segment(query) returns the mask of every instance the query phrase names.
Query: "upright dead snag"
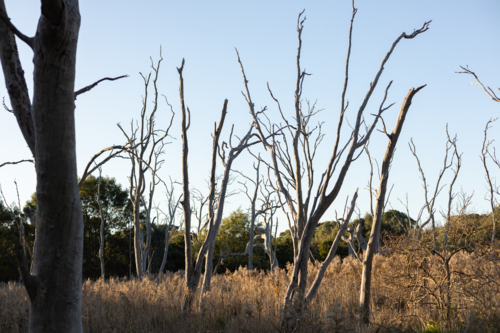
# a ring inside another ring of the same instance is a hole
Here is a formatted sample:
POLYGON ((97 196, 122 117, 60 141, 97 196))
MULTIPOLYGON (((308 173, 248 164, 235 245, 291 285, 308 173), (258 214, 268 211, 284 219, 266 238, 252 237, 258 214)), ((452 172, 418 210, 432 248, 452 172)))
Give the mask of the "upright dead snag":
POLYGON ((151 240, 151 213, 153 206, 153 199, 156 185, 161 181, 157 174, 163 163, 161 156, 164 152, 165 140, 172 125, 175 114, 171 108, 172 114, 169 125, 166 130, 160 130, 155 127, 156 123, 155 117, 158 110, 158 100, 159 94, 157 88, 157 82, 161 63, 163 59, 160 52, 160 58, 155 66, 151 58, 151 67, 154 73, 154 77, 151 72, 146 76, 140 73, 143 79, 145 89, 142 106, 140 123, 135 126, 133 120, 131 123, 131 134, 127 133, 120 124, 117 124, 129 143, 134 149, 127 149, 131 165, 129 197, 133 207, 134 242, 134 248, 137 278, 142 278, 146 271, 147 262, 151 240), (148 115, 148 102, 150 83, 152 83, 153 93, 153 108, 148 115), (145 216, 144 218, 146 230, 146 239, 144 242, 144 236, 141 227, 141 216, 142 212, 145 216), (145 193, 147 185, 146 175, 150 172, 151 180, 149 184, 148 199, 145 199, 145 193), (140 211, 143 206, 144 212, 140 211))
POLYGON ((179 196, 177 199, 174 195, 174 185, 171 180, 169 189, 165 184, 167 199, 167 203, 168 213, 163 213, 166 217, 165 226, 165 242, 164 253, 161 266, 160 265, 159 273, 163 273, 165 268, 168 252, 169 242, 173 232, 175 232, 174 223, 175 223, 175 219, 180 202, 181 202, 182 196, 179 196))
POLYGON ((310 104, 307 111, 303 110, 302 102, 303 82, 308 73, 301 69, 300 62, 304 24, 303 12, 299 14, 297 22, 298 44, 296 59, 297 74, 295 81, 295 92, 293 122, 286 118, 279 101, 268 86, 269 91, 286 126, 278 138, 274 136, 269 141, 263 132, 272 130, 276 125, 266 123, 258 116, 267 109, 256 112, 250 93, 248 82, 239 54, 237 54, 242 73, 245 92, 244 94, 258 134, 264 147, 270 153, 270 162, 265 162, 268 167, 269 173, 274 175, 273 187, 284 212, 288 219, 294 247, 294 267, 289 285, 284 297, 284 305, 290 299, 297 287, 308 302, 316 292, 313 288, 306 293, 310 247, 317 224, 338 196, 350 166, 360 156, 383 112, 389 108, 381 106, 364 135, 360 131, 364 123, 363 114, 378 83, 386 64, 398 43, 403 39, 411 39, 428 30, 429 22, 425 22, 422 27, 410 34, 403 33, 394 41, 385 57, 358 110, 347 143, 341 144, 341 133, 348 104, 345 97, 347 89, 353 20, 357 11, 353 3, 353 7, 349 37, 344 85, 341 96, 341 105, 336 134, 331 156, 326 169, 322 174, 319 184, 314 192, 314 171, 313 163, 317 148, 322 141, 323 135, 321 131, 322 123, 310 128, 312 117, 319 112, 310 104))
POLYGON ((485 127, 484 134, 484 138, 481 153, 481 160, 483 164, 485 171, 485 177, 487 181, 489 190, 489 199, 490 205, 492 212, 491 214, 492 218, 492 227, 491 248, 494 248, 495 245, 496 229, 495 210, 499 210, 495 208, 495 202, 498 208, 498 203, 495 198, 495 194, 500 195, 500 188, 493 183, 490 174, 487 163, 487 156, 490 156, 491 160, 500 168, 500 160, 496 156, 495 151, 493 147, 493 154, 489 149, 494 140, 488 141, 487 134, 488 130, 493 122, 497 120, 498 118, 494 119, 490 119, 487 123, 485 127))
POLYGON ((222 221, 223 211, 229 183, 232 164, 237 157, 246 149, 260 142, 259 136, 252 133, 256 123, 251 124, 249 129, 236 146, 232 144, 233 134, 232 129, 228 142, 219 143, 227 111, 228 100, 224 101, 219 124, 214 124, 214 128, 210 180, 210 191, 208 199, 208 205, 209 211, 207 225, 207 234, 196 257, 196 261, 193 264, 192 253, 191 226, 190 191, 189 186, 188 153, 188 140, 187 131, 189 127, 189 110, 186 106, 184 98, 184 88, 183 71, 185 62, 183 58, 181 67, 177 68, 179 75, 180 85, 179 89, 182 113, 182 131, 183 149, 182 158, 183 180, 183 199, 182 203, 184 216, 185 250, 186 262, 185 275, 187 291, 184 306, 184 311, 188 311, 192 301, 192 297, 198 286, 202 271, 203 259, 205 259, 205 272, 201 296, 210 288, 213 266, 213 259, 215 240, 222 221), (224 167, 223 177, 217 181, 216 175, 217 157, 219 157, 224 167), (255 137, 254 141, 249 140, 255 137))
POLYGON ((360 301, 361 317, 364 323, 368 324, 370 320, 370 307, 371 277, 373 257, 377 250, 378 240, 380 236, 381 227, 389 174, 389 168, 392 161, 397 142, 414 95, 426 85, 410 89, 403 103, 397 120, 394 128, 391 134, 387 133, 384 124, 384 132, 387 136, 389 140, 384 157, 381 170, 380 180, 375 207, 375 209, 370 237, 366 251, 364 255, 360 296, 360 301))

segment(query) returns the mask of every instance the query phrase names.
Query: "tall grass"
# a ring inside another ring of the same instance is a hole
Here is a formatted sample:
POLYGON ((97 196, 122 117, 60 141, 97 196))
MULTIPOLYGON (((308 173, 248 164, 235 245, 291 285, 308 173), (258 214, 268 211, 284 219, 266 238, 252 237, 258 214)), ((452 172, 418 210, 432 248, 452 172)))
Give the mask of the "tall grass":
MULTIPOLYGON (((311 304, 304 305, 298 292, 292 301, 282 309, 282 301, 289 279, 287 270, 281 269, 274 273, 250 271, 242 268, 235 272, 214 276, 212 288, 199 303, 199 295, 194 295, 194 305, 187 317, 183 316, 182 305, 185 294, 182 272, 146 277, 142 281, 113 278, 108 280, 87 281, 83 282, 83 325, 86 332, 277 332, 282 318, 298 332, 500 332, 500 260, 497 252, 474 253, 458 252, 449 260, 451 270, 449 284, 441 283, 447 274, 439 254, 401 247, 390 254, 376 256, 374 262, 372 296, 372 322, 369 328, 359 326, 357 311, 362 265, 356 258, 335 259, 328 269, 319 292, 311 304)), ((0 332, 27 332, 29 307, 26 292, 20 283, 0 284, 0 332)), ((311 265, 309 277, 311 284, 318 267, 311 265)))

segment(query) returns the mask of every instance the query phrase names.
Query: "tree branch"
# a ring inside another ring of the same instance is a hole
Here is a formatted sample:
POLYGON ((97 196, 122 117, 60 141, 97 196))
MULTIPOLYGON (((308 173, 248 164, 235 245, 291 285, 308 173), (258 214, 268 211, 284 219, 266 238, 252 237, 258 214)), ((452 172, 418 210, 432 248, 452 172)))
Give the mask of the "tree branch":
POLYGON ((96 82, 77 91, 76 91, 74 95, 76 100, 78 95, 82 94, 89 91, 99 84, 101 82, 107 80, 112 81, 117 80, 123 78, 129 77, 129 75, 123 75, 118 77, 112 78, 107 77, 97 81, 96 82))
POLYGON ((496 102, 500 102, 500 99, 495 93, 489 86, 486 88, 481 82, 477 76, 473 71, 469 70, 468 66, 465 67, 461 66, 460 67, 465 71, 461 72, 455 72, 458 74, 468 74, 473 75, 477 82, 475 83, 469 83, 475 85, 480 85, 487 94, 492 100, 496 102))
POLYGON ((5 162, 1 164, 0 163, 0 167, 2 167, 6 165, 13 165, 25 162, 29 162, 33 163, 35 162, 31 159, 23 159, 25 160, 21 160, 16 162, 5 162))
POLYGON ((13 33, 19 38, 27 44, 33 51, 34 47, 34 37, 28 37, 19 31, 12 23, 10 19, 7 15, 3 8, 0 8, 0 19, 5 23, 12 33, 13 33))
POLYGON ((25 254, 23 250, 23 246, 19 245, 16 249, 16 256, 18 264, 20 276, 26 289, 31 301, 35 299, 38 293, 39 283, 37 277, 30 274, 28 262, 25 254))

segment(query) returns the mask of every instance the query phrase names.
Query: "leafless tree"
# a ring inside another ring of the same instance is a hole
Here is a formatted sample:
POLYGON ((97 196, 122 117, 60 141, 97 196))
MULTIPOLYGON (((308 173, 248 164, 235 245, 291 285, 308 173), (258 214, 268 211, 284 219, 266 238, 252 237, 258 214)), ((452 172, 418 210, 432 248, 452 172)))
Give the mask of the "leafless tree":
POLYGON ((262 180, 260 178, 260 159, 257 159, 257 164, 253 166, 256 172, 256 176, 255 180, 254 180, 240 172, 238 173, 255 185, 254 191, 251 197, 248 192, 248 188, 246 184, 242 183, 245 188, 245 193, 249 200, 251 204, 250 209, 250 235, 246 250, 241 256, 248 255, 248 270, 253 270, 253 254, 255 231, 256 220, 259 215, 256 210, 256 204, 258 196, 259 188, 261 185, 262 180))
POLYGON ((382 119, 384 126, 383 132, 388 137, 389 141, 386 149, 381 168, 379 186, 378 190, 370 237, 367 248, 363 257, 363 266, 360 293, 360 305, 361 319, 365 324, 369 324, 370 320, 370 303, 371 279, 373 256, 378 250, 382 221, 386 200, 385 202, 390 167, 401 131, 413 98, 418 91, 425 87, 426 85, 410 89, 402 105, 397 121, 393 130, 390 134, 386 131, 385 124, 382 119))
POLYGON ((163 59, 160 52, 160 58, 155 66, 151 58, 151 67, 153 72, 146 75, 141 74, 144 82, 144 94, 142 104, 140 123, 131 122, 130 134, 126 132, 120 124, 117 124, 130 145, 136 148, 127 150, 131 164, 129 196, 133 207, 134 239, 134 250, 136 266, 136 273, 139 279, 145 275, 151 240, 151 231, 153 200, 156 186, 161 180, 157 174, 164 161, 160 159, 164 151, 165 143, 175 115, 171 106, 166 102, 170 107, 172 114, 167 130, 156 129, 156 114, 158 110, 158 95, 157 82, 161 63, 163 59), (146 241, 144 237, 141 227, 141 208, 144 209, 146 233, 146 241), (150 85, 152 85, 153 94, 151 111, 149 111, 149 93, 150 85), (151 181, 149 182, 148 199, 145 199, 145 194, 148 183, 146 179, 148 172, 151 176, 151 181))
POLYGON ((25 140, 36 162, 37 186, 36 239, 31 273, 22 249, 17 252, 20 273, 30 300, 30 332, 82 332, 81 286, 83 251, 83 220, 78 188, 75 143, 75 78, 76 54, 80 23, 79 0, 41 0, 41 13, 34 37, 28 37, 17 29, 8 17, 4 0, 0 0, 0 58, 12 109, 25 140), (33 50, 33 100, 30 99, 16 44, 15 35, 33 50))
MULTIPOLYGON (((264 133, 272 131, 277 126, 265 122, 262 116, 266 109, 257 112, 251 98, 247 78, 239 54, 238 59, 242 72, 247 104, 254 119, 255 127, 265 149, 270 153, 270 162, 266 163, 270 172, 274 175, 273 187, 288 219, 294 246, 294 267, 289 285, 284 297, 284 304, 290 299, 297 287, 309 302, 318 290, 312 287, 306 295, 305 291, 307 282, 310 247, 314 232, 321 218, 337 197, 351 164, 358 158, 377 124, 380 117, 387 107, 381 106, 373 121, 364 135, 359 131, 363 125, 363 113, 378 83, 386 64, 398 43, 403 39, 411 39, 428 30, 429 22, 424 23, 422 27, 410 34, 402 33, 391 46, 366 94, 356 115, 349 138, 345 144, 341 144, 341 135, 348 104, 345 97, 349 77, 348 73, 351 48, 352 26, 357 9, 353 7, 349 39, 344 86, 341 96, 341 105, 337 129, 331 156, 327 168, 321 175, 317 190, 313 193, 314 171, 313 163, 317 148, 323 137, 321 130, 321 123, 311 129, 310 122, 317 111, 311 106, 307 111, 302 108, 302 89, 304 80, 308 73, 301 69, 300 61, 302 44, 302 34, 305 18, 300 13, 297 21, 298 47, 296 59, 297 73, 295 81, 295 92, 293 124, 286 118, 279 102, 268 85, 269 91, 276 104, 285 126, 279 141, 274 137, 270 140, 266 138, 264 133), (333 175, 338 172, 335 180, 333 175)), ((317 274, 317 286, 321 282, 322 276, 317 274)))
POLYGON ((500 168, 500 160, 496 156, 495 151, 493 147, 493 153, 489 150, 494 140, 488 140, 487 135, 488 129, 491 128, 491 124, 499 118, 494 119, 490 119, 487 123, 485 127, 484 134, 484 138, 481 153, 481 160, 483 164, 485 170, 486 178, 488 184, 489 196, 488 200, 492 211, 491 215, 492 217, 492 228, 491 247, 493 248, 495 244, 496 229, 495 210, 495 206, 499 207, 495 197, 495 195, 500 195, 500 187, 496 185, 496 183, 492 177, 491 177, 487 162, 488 155, 494 163, 500 168))
POLYGON ((102 169, 100 168, 99 167, 98 189, 96 197, 96 200, 98 204, 100 219, 101 219, 100 232, 100 243, 99 254, 101 269, 101 277, 104 281, 105 277, 105 272, 104 249, 105 242, 104 233, 105 221, 104 217, 101 203, 100 198, 100 191, 102 179, 102 169))
POLYGON ((250 199, 251 205, 250 209, 251 213, 250 234, 249 241, 243 253, 231 253, 227 245, 225 252, 221 253, 218 265, 222 264, 224 259, 231 256, 239 256, 237 257, 249 256, 248 270, 253 270, 253 250, 256 248, 262 248, 269 258, 271 271, 274 272, 274 268, 279 268, 279 264, 276 255, 276 237, 278 225, 278 218, 275 222, 274 216, 279 206, 272 198, 274 191, 269 191, 267 186, 263 186, 266 191, 261 190, 262 204, 260 209, 256 211, 256 203, 259 189, 261 182, 259 172, 260 160, 258 160, 257 167, 253 166, 257 172, 256 182, 249 177, 238 171, 238 173, 255 184, 254 192, 252 196, 248 195, 248 187, 244 184, 247 196, 250 199), (259 216, 264 220, 257 224, 256 221, 259 216), (263 240, 263 243, 256 243, 257 240, 263 240), (273 226, 274 228, 274 243, 273 240, 273 226))
POLYGON ((452 139, 450 136, 448 130, 448 125, 446 131, 448 142, 453 148, 453 152, 452 163, 455 158, 455 164, 454 175, 449 187, 448 198, 447 212, 443 215, 446 221, 445 224, 445 231, 443 241, 443 246, 442 250, 446 255, 447 249, 447 245, 448 237, 451 221, 451 216, 452 204, 456 194, 453 193, 453 188, 458 177, 459 172, 461 167, 462 158, 462 154, 458 154, 457 143, 457 138, 456 134, 452 139))
POLYGON ((261 179, 260 168, 261 159, 257 156, 257 164, 253 166, 256 172, 256 176, 255 180, 247 176, 243 173, 239 171, 235 171, 238 173, 249 181, 254 184, 254 190, 252 195, 249 194, 247 184, 240 182, 245 188, 245 193, 250 202, 250 234, 249 241, 245 250, 243 253, 235 254, 237 253, 227 254, 230 256, 248 256, 248 269, 253 270, 253 249, 256 247, 262 247, 269 256, 271 263, 276 262, 276 263, 273 267, 277 266, 277 260, 273 260, 272 247, 272 242, 268 244, 264 248, 262 244, 255 244, 255 240, 260 239, 272 240, 272 231, 273 223, 272 219, 275 212, 278 207, 277 203, 271 198, 274 193, 268 190, 268 186, 262 184, 265 180, 261 179), (264 220, 263 224, 264 228, 260 228, 256 227, 256 221, 259 216, 263 216, 264 220), (257 210, 256 206, 259 195, 259 188, 261 193, 261 208, 257 210), (272 215, 271 216, 269 221, 268 214, 272 215), (255 236, 255 232, 259 233, 259 235, 255 236), (264 185, 264 189, 260 187, 264 185))
POLYGON ((473 82, 469 84, 476 85, 480 85, 486 93, 492 100, 496 102, 500 102, 500 97, 498 97, 495 93, 493 89, 488 86, 487 88, 483 85, 475 73, 468 68, 468 66, 464 67, 460 66, 461 67, 463 71, 461 72, 457 72, 455 73, 462 74, 469 74, 473 76, 477 82, 473 82))
MULTIPOLYGON (((187 132, 190 125, 190 112, 186 105, 184 97, 184 86, 183 73, 185 62, 183 58, 181 67, 177 69, 179 74, 180 86, 179 90, 182 115, 182 131, 183 149, 182 158, 183 180, 183 199, 181 203, 183 207, 185 240, 185 273, 187 292, 183 307, 186 312, 190 307, 193 295, 198 286, 202 271, 203 259, 205 259, 205 273, 201 293, 201 297, 210 288, 213 266, 213 259, 215 242, 222 220, 226 196, 228 192, 232 163, 246 149, 260 142, 260 137, 252 132, 256 124, 252 123, 246 134, 240 138, 238 143, 233 145, 233 127, 231 131, 228 142, 219 142, 227 111, 228 100, 224 101, 219 123, 214 125, 210 178, 209 184, 210 190, 208 198, 208 210, 207 233, 194 262, 192 255, 191 226, 191 213, 189 179, 188 156, 189 149, 187 132), (217 162, 217 157, 219 157, 224 168, 223 175, 218 181, 216 176, 217 162), (217 198, 217 204, 214 203, 217 198)), ((264 139, 268 139, 275 134, 271 133, 264 139)))
POLYGON ((170 180, 170 188, 165 185, 166 191, 167 201, 167 205, 168 213, 161 212, 165 215, 165 244, 164 253, 161 266, 160 265, 159 273, 163 273, 164 271, 167 259, 169 243, 172 234, 175 230, 174 226, 177 213, 182 196, 176 197, 174 193, 174 183, 170 180))
POLYGON ((451 168, 453 164, 453 160, 454 154, 450 159, 449 154, 450 149, 455 145, 449 140, 446 142, 445 155, 443 163, 443 168, 440 170, 432 196, 429 196, 429 187, 420 161, 418 157, 416 147, 412 138, 409 144, 410 149, 416 160, 423 183, 424 193, 424 199, 425 201, 423 206, 419 212, 417 219, 417 223, 414 240, 415 240, 414 246, 416 247, 420 240, 424 228, 431 222, 434 246, 434 250, 438 252, 437 238, 436 234, 435 213, 436 212, 435 205, 437 197, 445 185, 441 185, 442 179, 447 170, 451 168), (421 221, 424 210, 427 211, 427 219, 421 223, 421 221))

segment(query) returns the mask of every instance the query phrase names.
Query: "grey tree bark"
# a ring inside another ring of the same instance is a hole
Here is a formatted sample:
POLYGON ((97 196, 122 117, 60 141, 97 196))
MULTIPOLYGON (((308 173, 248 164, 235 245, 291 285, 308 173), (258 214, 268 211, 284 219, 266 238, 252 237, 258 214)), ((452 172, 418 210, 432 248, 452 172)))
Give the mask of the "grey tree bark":
POLYGON ((169 242, 172 235, 172 231, 174 231, 173 226, 175 222, 175 218, 182 197, 180 195, 176 200, 174 194, 174 186, 172 180, 170 184, 170 189, 166 186, 166 190, 168 205, 168 214, 165 214, 166 218, 165 225, 165 244, 163 257, 161 267, 160 265, 159 273, 163 273, 164 271, 167 259, 168 253, 169 242))
POLYGON ((384 126, 384 133, 388 136, 389 140, 384 157, 381 169, 380 181, 376 200, 375 209, 370 237, 366 251, 364 255, 360 296, 360 305, 361 319, 365 324, 369 324, 370 318, 370 304, 371 282, 371 277, 373 257, 377 250, 378 240, 380 237, 380 233, 387 189, 387 184, 389 176, 389 168, 392 161, 397 142, 414 95, 426 85, 419 87, 410 89, 403 103, 395 126, 391 134, 388 134, 384 126))
POLYGON ((29 332, 82 332, 81 285, 82 281, 83 221, 78 186, 75 143, 75 91, 74 87, 77 45, 80 23, 78 0, 42 0, 40 17, 34 38, 28 38, 13 27, 7 17, 4 1, 0 0, 0 54, 7 90, 21 131, 36 161, 38 209, 36 215, 36 237, 34 249, 33 268, 31 274, 23 250, 17 251, 20 273, 30 299, 29 332), (13 32, 34 50, 33 103, 30 102, 23 71, 19 59, 13 32))
POLYGON ((403 33, 394 41, 382 62, 356 114, 347 143, 341 144, 341 133, 348 104, 345 98, 347 87, 353 21, 357 10, 353 3, 353 8, 349 38, 344 85, 341 96, 341 105, 338 124, 331 157, 318 185, 313 194, 314 172, 313 161, 316 153, 316 149, 322 140, 321 125, 311 129, 309 125, 310 120, 318 111, 314 110, 314 106, 307 111, 302 110, 302 90, 304 79, 309 74, 302 70, 300 63, 303 25, 305 20, 300 12, 297 22, 298 44, 296 60, 297 73, 295 81, 294 118, 293 126, 284 115, 279 101, 274 96, 268 84, 268 89, 286 126, 281 136, 283 141, 267 140, 264 136, 264 131, 269 128, 268 124, 263 125, 258 115, 266 110, 255 111, 254 103, 250 97, 248 80, 238 55, 246 93, 245 97, 251 114, 254 118, 255 127, 263 145, 270 154, 270 162, 266 163, 270 173, 274 174, 275 179, 273 186, 284 212, 288 219, 294 246, 294 267, 289 285, 284 297, 283 304, 290 300, 298 286, 301 295, 306 295, 310 246, 317 226, 321 218, 337 197, 352 163, 358 158, 368 141, 382 114, 388 107, 384 108, 382 104, 365 134, 361 134, 361 127, 364 122, 363 113, 378 83, 386 64, 398 43, 403 39, 411 39, 428 30, 429 22, 425 22, 422 27, 410 34, 403 33), (315 140, 312 134, 316 130, 318 131, 315 140))
POLYGON ((497 120, 490 119, 487 123, 485 127, 484 134, 484 138, 481 153, 481 160, 483 164, 485 171, 486 178, 488 185, 489 198, 488 199, 490 203, 492 220, 492 225, 491 248, 493 249, 495 245, 496 229, 495 210, 495 195, 500 193, 500 190, 492 180, 488 166, 487 161, 488 154, 496 166, 500 167, 500 163, 496 155, 491 153, 489 149, 490 146, 493 142, 493 140, 488 141, 487 134, 492 122, 497 120))
POLYGON ((127 133, 119 123, 118 126, 126 138, 128 143, 123 147, 133 147, 133 149, 126 149, 131 163, 129 197, 133 207, 134 241, 134 251, 137 277, 141 279, 146 272, 151 240, 151 215, 153 199, 156 185, 161 181, 157 173, 163 163, 161 156, 164 152, 165 140, 172 125, 175 114, 169 104, 172 114, 169 125, 166 130, 155 129, 155 119, 158 108, 158 101, 159 93, 157 87, 157 81, 159 76, 160 66, 163 59, 160 51, 160 58, 155 66, 151 58, 151 67, 153 72, 146 75, 141 74, 144 82, 144 92, 140 122, 136 126, 131 122, 131 134, 127 133), (141 208, 145 213, 146 241, 144 237, 141 227, 141 208), (150 85, 152 86, 153 94, 152 110, 149 112, 148 102, 150 85), (148 200, 144 198, 148 183, 146 178, 149 172, 151 179, 149 183, 148 200))
POLYGON ((194 263, 192 257, 191 216, 188 158, 188 138, 187 133, 190 123, 190 112, 185 103, 184 94, 184 88, 183 71, 185 63, 184 58, 181 67, 177 69, 179 74, 180 86, 179 90, 182 115, 182 131, 183 149, 182 158, 183 180, 183 199, 182 203, 184 216, 185 255, 186 259, 185 268, 186 276, 185 276, 187 291, 183 306, 185 313, 189 310, 195 292, 198 286, 202 272, 203 262, 205 258, 205 272, 201 294, 201 298, 210 287, 213 268, 213 257, 215 241, 221 224, 231 171, 232 163, 244 150, 260 142, 260 138, 251 132, 256 124, 252 123, 246 134, 242 136, 237 145, 232 145, 233 133, 232 130, 228 142, 219 142, 227 111, 228 100, 224 101, 219 124, 214 123, 213 143, 211 164, 210 189, 208 200, 208 209, 207 234, 194 263), (216 177, 217 157, 218 155, 224 167, 223 177, 217 181, 216 177), (253 137, 257 137, 254 141, 250 141, 253 137))
POLYGON ((104 250, 105 241, 104 234, 105 221, 104 217, 102 207, 100 200, 100 187, 102 180, 102 178, 101 173, 102 175, 101 169, 99 169, 98 190, 96 199, 98 204, 99 212, 101 221, 100 230, 100 243, 99 254, 101 270, 101 277, 104 281, 105 279, 105 271, 104 250))

